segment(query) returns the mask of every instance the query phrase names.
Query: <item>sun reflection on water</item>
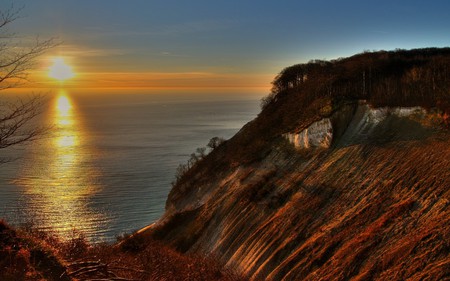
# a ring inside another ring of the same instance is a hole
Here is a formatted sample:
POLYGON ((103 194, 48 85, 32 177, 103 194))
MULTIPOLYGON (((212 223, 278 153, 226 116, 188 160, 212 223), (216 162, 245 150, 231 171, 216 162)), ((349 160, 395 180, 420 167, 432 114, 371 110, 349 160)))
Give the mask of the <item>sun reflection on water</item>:
POLYGON ((66 92, 60 92, 60 94, 57 99, 55 105, 56 112, 55 117, 56 124, 60 126, 73 126, 74 124, 74 118, 72 114, 72 106, 68 98, 65 93, 66 92))
MULTIPOLYGON (((72 103, 69 95, 62 90, 55 100, 53 107, 49 110, 48 120, 53 126, 52 133, 43 145, 34 147, 34 158, 29 164, 24 174, 19 181, 20 185, 25 187, 25 191, 30 197, 31 210, 39 228, 50 229, 62 237, 68 237, 75 229, 82 232, 92 233, 106 221, 105 216, 93 210, 90 204, 92 197, 100 191, 101 187, 96 179, 100 176, 98 171, 83 164, 95 155, 95 151, 90 151, 84 143, 88 133, 83 129, 82 121, 77 116, 76 108, 72 103)), ((102 237, 94 237, 97 241, 102 237)))
POLYGON ((64 117, 71 116, 71 112, 72 106, 68 98, 65 93, 65 92, 61 91, 59 96, 56 102, 56 109, 57 107, 59 117, 64 117))

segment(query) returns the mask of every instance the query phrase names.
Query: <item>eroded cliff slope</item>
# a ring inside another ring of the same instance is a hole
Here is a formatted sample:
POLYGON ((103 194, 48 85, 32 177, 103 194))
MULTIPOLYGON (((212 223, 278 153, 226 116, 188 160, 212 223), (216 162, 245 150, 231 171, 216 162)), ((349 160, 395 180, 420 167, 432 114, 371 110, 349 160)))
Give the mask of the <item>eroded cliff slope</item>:
POLYGON ((182 251, 213 254, 225 264, 256 280, 440 280, 450 277, 450 134, 448 127, 450 92, 450 49, 423 49, 407 51, 368 53, 330 62, 317 61, 285 68, 275 80, 273 94, 264 101, 264 109, 256 119, 248 124, 233 138, 222 144, 192 167, 175 185, 168 198, 165 215, 148 231, 141 233, 164 241, 182 251))

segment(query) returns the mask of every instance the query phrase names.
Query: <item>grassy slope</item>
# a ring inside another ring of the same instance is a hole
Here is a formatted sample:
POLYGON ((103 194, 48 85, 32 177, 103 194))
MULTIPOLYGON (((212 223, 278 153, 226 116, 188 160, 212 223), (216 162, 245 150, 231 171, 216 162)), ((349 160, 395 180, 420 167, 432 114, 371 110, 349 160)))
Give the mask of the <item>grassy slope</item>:
POLYGON ((381 145, 358 144, 338 148, 315 155, 301 155, 294 157, 282 147, 271 152, 266 160, 233 170, 209 187, 204 184, 196 187, 213 190, 205 204, 187 212, 181 211, 168 220, 176 225, 164 225, 158 234, 163 239, 182 250, 212 252, 233 267, 253 276, 265 277, 314 280, 319 277, 329 280, 361 279, 418 280, 423 276, 429 276, 431 280, 441 280, 450 273, 450 244, 450 209, 450 138, 448 134, 432 136, 428 140, 392 141, 381 145))

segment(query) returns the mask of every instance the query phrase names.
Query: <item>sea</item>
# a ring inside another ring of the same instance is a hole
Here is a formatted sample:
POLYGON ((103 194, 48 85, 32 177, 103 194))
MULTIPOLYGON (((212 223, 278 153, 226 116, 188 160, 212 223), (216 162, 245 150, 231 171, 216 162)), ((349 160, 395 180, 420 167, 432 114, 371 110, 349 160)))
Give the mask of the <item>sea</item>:
MULTIPOLYGON (((244 125, 256 117, 260 110, 259 101, 263 94, 227 94, 163 93, 129 90, 96 92, 59 89, 41 96, 45 102, 40 115, 30 124, 31 128, 42 127, 48 130, 38 140, 22 145, 0 150, 0 158, 8 162, 0 165, 0 218, 14 225, 25 225, 53 233, 65 239, 81 233, 91 242, 114 242, 118 236, 131 233, 158 220, 164 212, 166 199, 174 179, 177 166, 186 163, 190 155, 199 147, 204 147, 212 137, 230 138, 244 125)), ((15 100, 10 94, 7 99, 15 100)), ((26 100, 25 95, 19 97, 26 100)))

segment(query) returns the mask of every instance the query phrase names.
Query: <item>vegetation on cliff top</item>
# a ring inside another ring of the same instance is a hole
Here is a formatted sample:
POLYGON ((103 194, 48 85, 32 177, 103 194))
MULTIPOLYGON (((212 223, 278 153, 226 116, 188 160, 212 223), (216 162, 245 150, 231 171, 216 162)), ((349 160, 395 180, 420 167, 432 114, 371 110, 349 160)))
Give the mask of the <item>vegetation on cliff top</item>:
POLYGON ((371 52, 367 52, 349 57, 330 61, 314 60, 304 64, 298 64, 285 68, 275 77, 271 94, 262 101, 263 109, 288 95, 311 101, 318 98, 330 97, 334 99, 362 99, 367 100, 375 106, 422 106, 426 108, 439 107, 443 110, 450 110, 449 100, 450 96, 448 89, 450 85, 450 48, 428 48, 424 49, 371 52))

